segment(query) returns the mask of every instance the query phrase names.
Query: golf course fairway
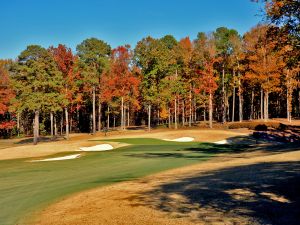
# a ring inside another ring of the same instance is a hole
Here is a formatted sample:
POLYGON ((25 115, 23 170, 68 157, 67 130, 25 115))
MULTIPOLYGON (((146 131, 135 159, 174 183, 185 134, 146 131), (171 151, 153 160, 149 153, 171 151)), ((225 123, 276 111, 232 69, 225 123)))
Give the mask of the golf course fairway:
MULTIPOLYGON (((193 164, 206 160, 220 152, 234 151, 231 146, 218 146, 213 144, 192 142, 188 143, 178 143, 152 139, 138 138, 140 139, 118 139, 109 141, 123 142, 131 145, 115 150, 107 152, 99 152, 83 153, 82 157, 75 159, 62 161, 44 162, 30 162, 32 159, 24 159, 6 160, 0 161, 0 203, 1 207, 0 214, 0 224, 5 225, 22 224, 22 219, 34 212, 40 210, 50 204, 61 198, 79 191, 123 181, 127 181, 166 170, 193 164)), ((50 157, 62 156, 67 154, 58 154, 50 157)))

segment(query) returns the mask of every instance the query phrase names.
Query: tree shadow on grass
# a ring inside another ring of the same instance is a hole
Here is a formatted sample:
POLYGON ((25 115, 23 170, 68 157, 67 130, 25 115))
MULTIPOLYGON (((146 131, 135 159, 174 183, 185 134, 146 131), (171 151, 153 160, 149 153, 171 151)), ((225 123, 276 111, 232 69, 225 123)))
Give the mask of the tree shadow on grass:
POLYGON ((270 154, 297 151, 300 149, 298 143, 288 143, 282 144, 284 143, 273 142, 260 140, 258 143, 252 135, 247 136, 242 136, 232 137, 225 140, 229 143, 225 144, 219 145, 221 144, 207 143, 202 143, 197 146, 189 148, 183 149, 181 151, 190 151, 202 153, 211 153, 215 154, 222 153, 233 153, 231 154, 259 151, 266 153, 272 153, 270 154))
MULTIPOLYGON (((162 147, 156 143, 156 139, 145 139, 147 145, 151 145, 151 151, 147 152, 140 153, 138 152, 125 155, 129 157, 144 158, 180 158, 199 159, 209 156, 207 155, 213 156, 219 154, 231 154, 235 157, 236 154, 243 153, 258 151, 262 151, 271 153, 292 151, 295 150, 299 150, 299 146, 291 144, 287 145, 280 145, 272 143, 268 143, 256 144, 255 140, 250 136, 237 136, 239 137, 228 138, 227 140, 229 144, 202 143, 181 143, 171 142, 169 146, 164 146, 164 149, 160 150, 162 147), (153 148, 156 152, 151 152, 153 148), (149 143, 153 143, 152 145, 149 143)), ((239 157, 247 157, 243 155, 239 155, 239 157)), ((140 146, 143 148, 143 145, 140 146)))
POLYGON ((192 155, 181 153, 167 153, 161 152, 163 153, 143 153, 127 154, 124 156, 139 158, 149 159, 160 158, 177 158, 194 159, 203 159, 208 158, 208 156, 202 155, 192 155))
POLYGON ((239 153, 249 151, 253 149, 250 146, 246 145, 234 145, 228 144, 220 145, 209 143, 202 143, 197 146, 193 147, 191 147, 179 150, 180 151, 188 151, 198 153, 208 153, 212 154, 229 153, 239 153))
POLYGON ((201 222, 207 224, 213 224, 217 222, 224 224, 259 224, 294 225, 299 224, 300 218, 300 162, 279 162, 277 163, 261 163, 252 165, 242 166, 199 174, 188 177, 182 178, 176 182, 163 184, 148 192, 144 193, 137 198, 140 205, 149 206, 161 211, 174 214, 178 217, 190 216, 195 222, 201 222))
MULTIPOLYGON (((125 154, 125 156, 130 157, 149 159, 158 158, 172 158, 193 159, 202 159, 210 157, 215 155, 218 153, 239 152, 235 148, 229 145, 218 145, 210 143, 194 143, 190 144, 184 143, 182 144, 173 142, 168 145, 161 146, 156 144, 151 146, 151 149, 145 149, 144 152, 133 152, 129 154, 125 154)), ((143 148, 142 144, 140 147, 143 148)))

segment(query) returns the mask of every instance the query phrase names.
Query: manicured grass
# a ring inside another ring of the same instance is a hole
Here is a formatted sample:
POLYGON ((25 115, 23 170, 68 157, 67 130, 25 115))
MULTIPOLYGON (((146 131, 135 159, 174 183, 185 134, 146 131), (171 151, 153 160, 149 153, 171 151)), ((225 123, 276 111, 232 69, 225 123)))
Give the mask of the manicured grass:
POLYGON ((67 195, 87 189, 101 186, 117 182, 130 180, 169 169, 198 163, 211 157, 220 151, 231 150, 230 146, 217 146, 212 144, 198 143, 179 143, 163 141, 155 139, 117 139, 112 141, 123 142, 133 144, 114 151, 86 153, 83 157, 78 159, 52 162, 28 162, 28 159, 8 160, 0 161, 0 225, 7 225, 15 224, 27 215, 67 195))
MULTIPOLYGON (((120 139, 108 139, 103 141, 114 142, 120 142, 135 145, 172 145, 177 145, 179 144, 183 146, 191 146, 191 145, 195 146, 194 142, 178 142, 166 141, 158 139, 150 138, 124 138, 120 139)), ((99 141, 97 140, 96 140, 94 141, 99 141)))

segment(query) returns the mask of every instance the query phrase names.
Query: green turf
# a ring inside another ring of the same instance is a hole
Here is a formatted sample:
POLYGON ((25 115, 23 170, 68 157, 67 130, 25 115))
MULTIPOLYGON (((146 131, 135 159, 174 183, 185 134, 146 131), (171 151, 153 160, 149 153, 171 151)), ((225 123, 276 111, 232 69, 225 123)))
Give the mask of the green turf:
POLYGON ((219 152, 229 151, 231 146, 217 146, 212 144, 198 143, 179 143, 163 141, 155 139, 116 139, 111 141, 123 142, 133 144, 114 151, 86 153, 86 155, 78 159, 52 162, 37 162, 31 163, 26 159, 10 160, 0 161, 0 225, 10 225, 15 224, 27 215, 65 196, 82 190, 137 178, 169 169, 198 163, 211 157, 219 152))

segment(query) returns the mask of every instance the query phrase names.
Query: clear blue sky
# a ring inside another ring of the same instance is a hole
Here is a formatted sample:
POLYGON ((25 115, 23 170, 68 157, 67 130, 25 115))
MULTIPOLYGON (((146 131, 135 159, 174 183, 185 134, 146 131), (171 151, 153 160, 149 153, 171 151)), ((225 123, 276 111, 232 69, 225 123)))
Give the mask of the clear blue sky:
POLYGON ((21 51, 25 49, 28 44, 37 44, 47 47, 61 43, 75 49, 77 44, 86 38, 95 37, 105 41, 113 47, 127 43, 135 47, 136 42, 149 35, 156 37, 161 37, 167 34, 172 34, 178 39, 188 36, 194 39, 199 31, 210 32, 221 26, 237 29, 242 34, 261 21, 260 12, 260 6, 248 0, 6 0, 1 2, 0 19, 0 58, 16 58, 21 51))

